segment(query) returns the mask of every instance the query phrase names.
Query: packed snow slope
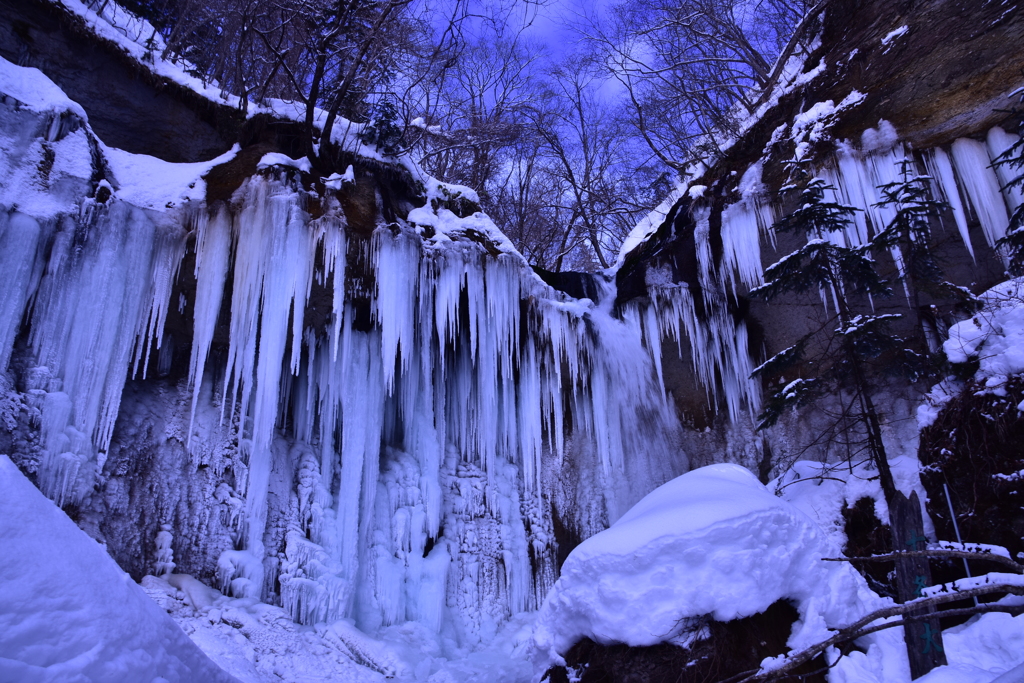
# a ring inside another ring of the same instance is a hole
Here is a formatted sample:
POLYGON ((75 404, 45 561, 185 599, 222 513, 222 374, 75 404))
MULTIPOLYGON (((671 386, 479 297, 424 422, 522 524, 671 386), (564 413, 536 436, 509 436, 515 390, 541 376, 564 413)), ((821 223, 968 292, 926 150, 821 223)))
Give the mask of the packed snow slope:
POLYGON ((0 455, 0 585, 0 680, 24 683, 50 681, 64 683, 90 682, 165 681, 170 683, 217 682, 229 683, 237 680, 217 667, 111 558, 102 546, 88 536, 23 476, 7 456, 0 455))

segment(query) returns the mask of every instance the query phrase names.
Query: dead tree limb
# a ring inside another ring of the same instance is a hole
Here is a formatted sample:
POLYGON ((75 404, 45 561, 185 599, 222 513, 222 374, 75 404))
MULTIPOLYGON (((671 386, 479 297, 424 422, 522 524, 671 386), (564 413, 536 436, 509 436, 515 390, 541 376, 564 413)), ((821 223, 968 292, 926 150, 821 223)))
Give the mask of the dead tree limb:
POLYGON ((947 549, 931 549, 918 551, 902 551, 881 555, 862 557, 834 558, 822 558, 827 561, 866 562, 891 562, 900 558, 911 557, 924 557, 936 559, 955 558, 964 558, 970 560, 981 560, 996 563, 1013 570, 1016 573, 1024 574, 1024 566, 1007 557, 991 553, 984 553, 947 549))
MULTIPOLYGON (((877 631, 898 626, 934 615, 913 615, 909 613, 946 603, 994 593, 1004 593, 1024 595, 1024 586, 1013 583, 995 583, 959 591, 954 583, 944 585, 950 591, 877 610, 838 630, 829 638, 803 650, 788 656, 782 665, 769 671, 758 670, 741 679, 730 679, 730 683, 754 683, 777 680, 789 672, 810 661, 835 645, 851 641, 877 631), (870 627, 873 621, 898 616, 902 619, 870 627)), ((986 604, 960 610, 951 610, 948 614, 974 614, 989 611, 1010 611, 1004 606, 986 604)))

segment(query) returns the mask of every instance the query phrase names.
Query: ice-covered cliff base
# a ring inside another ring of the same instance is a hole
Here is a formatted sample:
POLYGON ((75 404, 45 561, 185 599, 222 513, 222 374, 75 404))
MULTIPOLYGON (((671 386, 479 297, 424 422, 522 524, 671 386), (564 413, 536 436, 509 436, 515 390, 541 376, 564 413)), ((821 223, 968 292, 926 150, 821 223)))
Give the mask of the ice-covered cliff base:
MULTIPOLYGON (((325 185, 302 175, 293 162, 271 154, 227 203, 205 206, 203 173, 228 158, 178 166, 108 148, 90 130, 87 115, 36 70, 0 63, 0 178, 0 273, 0 364, 3 370, 3 448, 40 489, 74 516, 136 578, 174 570, 241 600, 260 601, 302 625, 347 622, 374 636, 403 625, 435 644, 438 658, 481 646, 539 604, 555 576, 556 522, 567 543, 602 529, 654 486, 685 469, 687 460, 674 445, 678 427, 656 370, 661 346, 634 318, 614 319, 609 303, 570 300, 541 282, 484 214, 467 212, 469 189, 442 186, 399 159, 388 172, 408 183, 392 221, 383 219, 374 195, 365 209, 377 224, 353 227, 344 207, 359 199, 345 178, 325 185)), ((371 188, 376 161, 350 175, 371 188)))

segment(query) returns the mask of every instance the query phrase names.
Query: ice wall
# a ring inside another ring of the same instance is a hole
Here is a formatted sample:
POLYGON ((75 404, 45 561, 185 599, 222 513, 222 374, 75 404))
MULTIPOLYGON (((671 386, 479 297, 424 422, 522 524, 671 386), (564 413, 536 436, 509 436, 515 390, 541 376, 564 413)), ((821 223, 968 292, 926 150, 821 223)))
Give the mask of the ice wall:
MULTIPOLYGON (((0 215, 0 267, 12 276, 0 284, 0 359, 22 387, 32 432, 21 461, 51 498, 101 521, 155 495, 149 506, 162 515, 145 537, 165 534, 153 562, 166 569, 166 557, 200 572, 204 560, 226 593, 280 603, 303 624, 352 618, 367 631, 412 620, 466 644, 485 639, 513 614, 535 608, 556 576, 554 513, 580 537, 599 531, 651 489, 686 468, 675 437, 678 426, 660 381, 660 335, 611 315, 612 290, 599 302, 572 300, 544 284, 482 213, 462 218, 443 207, 458 189, 445 189, 427 178, 427 205, 367 236, 350 232, 334 189, 319 197, 303 189, 296 168, 272 165, 243 184, 229 205, 204 206, 199 200, 163 211, 130 203, 143 194, 130 184, 128 169, 164 169, 158 164, 95 145, 83 162, 77 199, 44 211, 5 206, 0 215), (206 483, 188 489, 189 502, 209 483, 209 508, 182 513, 164 484, 124 481, 124 470, 160 478, 159 472, 125 463, 135 456, 166 464, 180 448, 206 483), (233 540, 213 557, 181 540, 228 526, 233 540), (550 482, 570 467, 588 474, 557 489, 550 482), (165 327, 172 305, 191 329, 165 327), (112 169, 126 169, 125 176, 98 183, 112 169), (121 403, 127 381, 133 381, 129 406, 121 403), (194 268, 179 273, 185 256, 194 257, 194 268)), ((11 143, 15 163, 38 140, 33 129, 11 143)), ((8 185, 3 196, 17 199, 19 186, 8 185)))
MULTIPOLYGON (((612 519, 656 478, 675 423, 638 332, 591 302, 569 301, 539 281, 513 251, 491 254, 477 243, 459 238, 460 220, 441 208, 437 213, 448 229, 422 238, 415 223, 379 227, 370 239, 347 238, 340 210, 311 221, 301 208, 304 199, 287 175, 255 178, 241 190, 232 228, 233 280, 223 411, 238 418, 240 448, 244 449, 244 546, 221 559, 223 587, 265 597, 279 583, 282 603, 305 623, 352 615, 369 628, 417 619, 437 630, 451 608, 471 633, 485 633, 514 613, 535 607, 553 576, 550 506, 541 472, 564 458, 566 438, 590 442, 606 483, 625 470, 627 457, 647 470, 647 480, 595 490, 612 519), (286 531, 283 558, 266 549, 267 497, 274 466, 275 439, 288 438, 292 460, 298 462, 298 527, 286 531), (331 296, 330 324, 319 330, 304 327, 301 316, 314 285, 331 296), (358 301, 340 285, 352 262, 364 264, 370 323, 359 322, 358 301)), ((203 264, 220 264, 221 243, 200 239, 197 249, 197 282, 223 280, 203 264)), ((196 341, 210 337, 202 328, 217 315, 196 306, 196 341)), ((201 348, 192 358, 198 364, 206 354, 201 348)), ((222 213, 203 229, 215 230, 222 213)))
MULTIPOLYGON (((694 376, 705 391, 710 405, 726 413, 734 424, 743 424, 760 409, 760 386, 749 379, 752 353, 744 321, 732 313, 737 297, 763 282, 764 266, 780 257, 771 225, 780 217, 779 208, 762 183, 763 160, 750 165, 739 177, 734 198, 718 204, 704 186, 681 187, 676 194, 689 196, 676 205, 688 207, 687 225, 692 225, 696 272, 686 274, 689 284, 682 282, 669 261, 656 256, 643 264, 647 297, 630 300, 624 307, 621 317, 639 330, 657 373, 661 378, 661 341, 673 339, 688 348, 694 376)), ((950 209, 941 219, 962 239, 968 258, 974 258, 980 245, 971 242, 983 238, 989 254, 1006 231, 1009 213, 1023 201, 1019 190, 1005 187, 1011 177, 1007 166, 993 166, 994 160, 1018 138, 997 127, 990 130, 985 141, 958 139, 946 146, 917 151, 906 148, 891 125, 883 121, 877 129, 867 130, 858 141, 837 141, 832 153, 818 159, 808 170, 836 188, 831 199, 857 208, 847 229, 828 238, 845 245, 862 245, 893 219, 895 209, 878 205, 884 198, 879 187, 899 180, 901 162, 909 160, 918 174, 929 176, 934 199, 948 202, 950 209)), ((626 243, 628 250, 655 234, 649 224, 642 224, 626 243)), ((903 256, 896 247, 891 254, 897 269, 903 270, 903 256)), ((785 137, 787 125, 776 131, 777 137, 785 137)), ((905 301, 910 302, 910 292, 904 289, 905 301)), ((796 158, 791 163, 809 164, 796 158)))

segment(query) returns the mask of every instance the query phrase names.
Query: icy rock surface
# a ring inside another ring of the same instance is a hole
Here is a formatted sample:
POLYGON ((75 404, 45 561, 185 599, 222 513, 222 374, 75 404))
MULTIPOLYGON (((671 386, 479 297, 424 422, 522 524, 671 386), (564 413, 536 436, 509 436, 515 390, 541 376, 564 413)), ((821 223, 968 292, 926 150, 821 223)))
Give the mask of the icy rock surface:
POLYGON ((102 546, 88 536, 26 479, 6 456, 0 456, 0 548, 0 582, 4 586, 0 605, 0 680, 35 681, 161 681, 188 683, 192 681, 229 682, 237 680, 214 665, 179 628, 111 559, 102 546))
POLYGON ((563 565, 562 574, 540 611, 534 637, 535 674, 540 675, 577 641, 585 636, 599 642, 643 646, 671 640, 691 617, 709 615, 723 622, 760 613, 780 598, 793 602, 801 615, 788 642, 796 650, 828 637, 828 628, 840 626, 885 603, 868 589, 862 578, 847 564, 821 561, 836 552, 816 523, 789 503, 770 493, 746 468, 725 464, 700 468, 679 477, 653 491, 605 531, 595 535, 576 548, 563 565))
MULTIPOLYGON (((1024 372, 1024 278, 1015 278, 999 284, 980 295, 983 308, 973 316, 950 327, 947 340, 943 344, 942 349, 949 361, 955 364, 978 363, 973 379, 979 386, 979 391, 1005 396, 1005 384, 1009 376, 1024 372)), ((944 406, 963 389, 965 383, 950 377, 934 386, 917 412, 919 426, 923 428, 933 424, 944 406)), ((1024 412, 1024 402, 1017 408, 1024 412)))
MULTIPOLYGON (((635 316, 613 317, 610 286, 600 302, 570 300, 543 283, 484 213, 459 216, 448 208, 474 200, 473 191, 422 178, 425 205, 368 236, 351 232, 337 196, 312 197, 302 188, 297 169, 275 162, 243 184, 230 205, 201 206, 203 165, 174 165, 105 148, 81 117, 75 120, 84 145, 57 148, 43 134, 73 106, 53 95, 36 108, 5 99, 17 129, 5 139, 16 183, 4 185, 4 202, 37 195, 42 201, 0 213, 0 269, 14 275, 0 287, 0 361, 19 389, 19 439, 11 454, 58 505, 76 506, 92 533, 108 535, 114 556, 137 577, 175 565, 237 597, 281 605, 298 623, 311 624, 348 618, 370 633, 411 620, 466 644, 486 642, 515 615, 536 608, 555 576, 553 506, 578 538, 599 531, 652 488, 686 468, 686 458, 675 446, 678 425, 660 380, 660 329, 644 329, 635 316), (80 182, 51 202, 55 189, 34 181, 40 150, 53 152, 55 168, 76 167, 80 182), (579 482, 566 475, 557 491, 549 482, 568 467, 589 471, 579 482), (190 273, 179 272, 189 251, 196 257, 190 273)), ((20 91, 42 74, 8 65, 0 74, 0 90, 20 91)), ((670 326, 671 307, 656 325, 670 326)))

